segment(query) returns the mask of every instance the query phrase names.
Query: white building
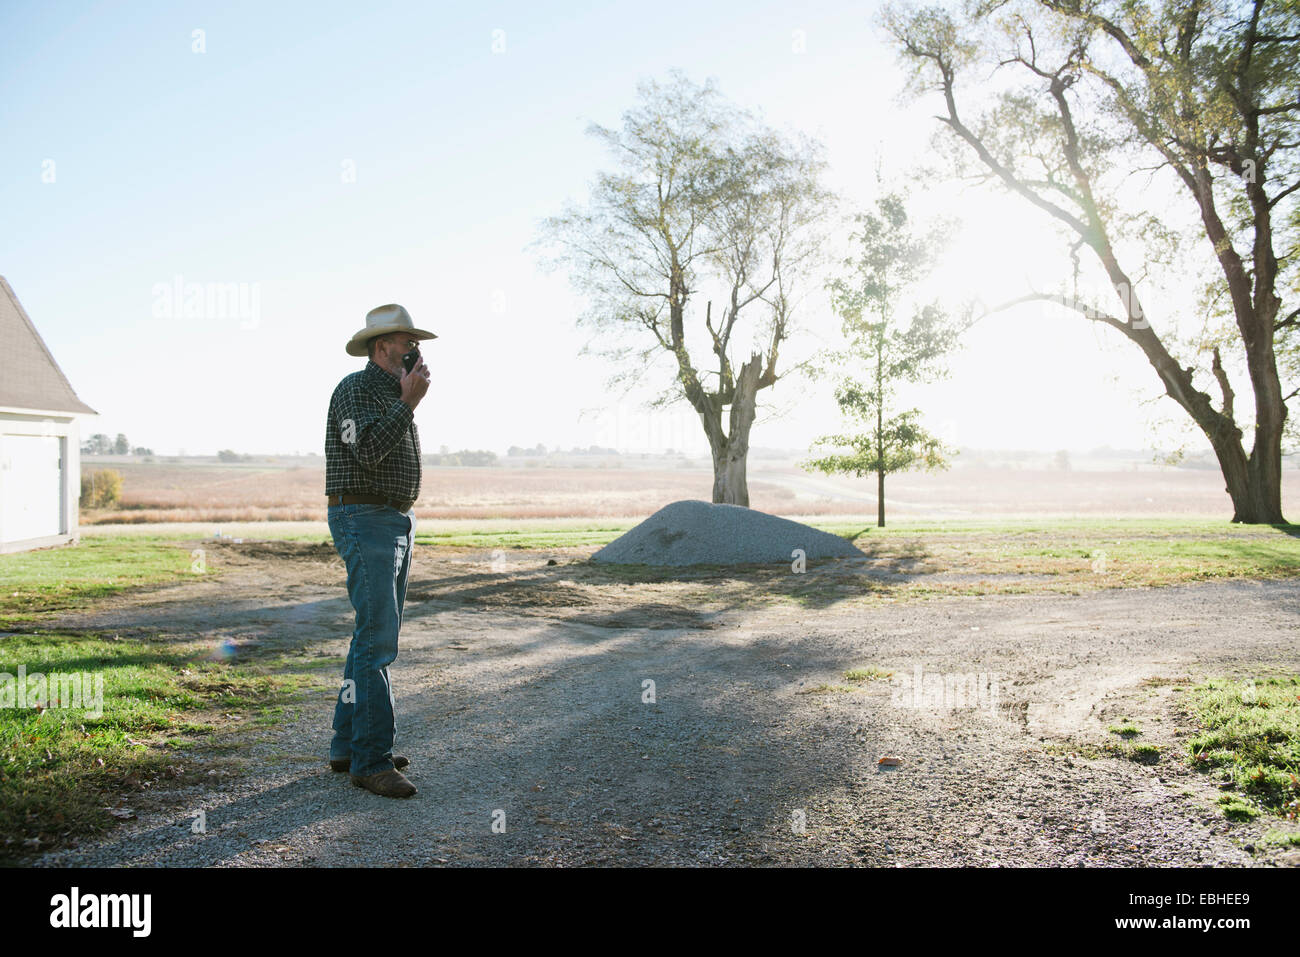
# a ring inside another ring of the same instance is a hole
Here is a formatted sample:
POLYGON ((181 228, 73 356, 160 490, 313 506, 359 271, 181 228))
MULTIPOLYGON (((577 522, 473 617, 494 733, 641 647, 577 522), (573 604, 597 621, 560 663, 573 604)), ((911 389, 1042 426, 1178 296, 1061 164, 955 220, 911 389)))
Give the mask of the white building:
POLYGON ((78 509, 80 490, 80 447, 78 415, 97 414, 76 395, 4 277, 0 276, 0 553, 71 542, 78 538, 78 509))

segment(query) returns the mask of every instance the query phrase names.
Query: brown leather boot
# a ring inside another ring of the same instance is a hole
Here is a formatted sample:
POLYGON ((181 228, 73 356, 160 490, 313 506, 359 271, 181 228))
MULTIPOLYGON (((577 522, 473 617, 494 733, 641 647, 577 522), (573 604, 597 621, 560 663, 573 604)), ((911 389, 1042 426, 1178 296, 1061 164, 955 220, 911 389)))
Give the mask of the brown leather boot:
MULTIPOLYGON (((351 758, 344 758, 342 759, 331 759, 328 764, 334 772, 349 772, 351 765, 351 758)), ((399 770, 409 765, 409 759, 402 755, 394 753, 392 756, 394 767, 399 770)))
POLYGON ((404 798, 414 795, 417 791, 413 784, 400 772, 394 769, 389 769, 372 775, 361 777, 351 775, 351 782, 356 786, 361 787, 378 795, 387 797, 404 798))

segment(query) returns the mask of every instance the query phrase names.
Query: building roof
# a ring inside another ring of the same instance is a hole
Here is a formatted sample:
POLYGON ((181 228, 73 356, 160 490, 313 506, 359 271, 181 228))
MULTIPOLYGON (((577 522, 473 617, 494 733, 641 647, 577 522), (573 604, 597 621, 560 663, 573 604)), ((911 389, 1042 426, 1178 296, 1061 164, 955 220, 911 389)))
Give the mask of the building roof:
POLYGON ((98 414, 79 399, 4 277, 0 275, 0 406, 45 411, 98 414))

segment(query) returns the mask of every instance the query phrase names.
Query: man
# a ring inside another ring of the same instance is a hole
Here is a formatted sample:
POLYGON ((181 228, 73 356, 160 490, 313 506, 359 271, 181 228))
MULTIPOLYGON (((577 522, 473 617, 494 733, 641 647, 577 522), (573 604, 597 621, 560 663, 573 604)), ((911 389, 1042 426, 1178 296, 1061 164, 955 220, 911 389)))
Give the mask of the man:
POLYGON ((331 769, 350 772, 352 783, 384 797, 410 797, 417 790, 399 770, 410 762, 392 751, 395 732, 394 701, 388 667, 396 659, 413 542, 413 506, 421 488, 420 447, 412 413, 429 388, 430 374, 421 356, 408 373, 402 355, 418 349, 418 341, 437 338, 434 334, 414 327, 406 308, 390 303, 368 312, 365 326, 345 346, 349 356, 369 356, 364 370, 346 376, 332 393, 326 428, 326 488, 329 526, 336 549, 347 568, 349 598, 355 610, 355 627, 333 720, 334 733, 329 750, 331 769))

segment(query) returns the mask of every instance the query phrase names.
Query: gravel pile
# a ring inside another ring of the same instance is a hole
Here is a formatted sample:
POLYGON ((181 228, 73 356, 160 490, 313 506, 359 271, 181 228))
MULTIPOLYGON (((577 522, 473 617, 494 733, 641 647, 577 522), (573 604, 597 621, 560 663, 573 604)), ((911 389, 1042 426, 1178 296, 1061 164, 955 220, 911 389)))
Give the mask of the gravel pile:
POLYGON ((795 559, 794 550, 801 549, 807 559, 864 557, 862 552, 842 538, 799 523, 741 506, 686 500, 669 504, 592 556, 595 562, 672 566, 782 562, 789 563, 795 559))

